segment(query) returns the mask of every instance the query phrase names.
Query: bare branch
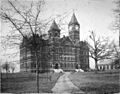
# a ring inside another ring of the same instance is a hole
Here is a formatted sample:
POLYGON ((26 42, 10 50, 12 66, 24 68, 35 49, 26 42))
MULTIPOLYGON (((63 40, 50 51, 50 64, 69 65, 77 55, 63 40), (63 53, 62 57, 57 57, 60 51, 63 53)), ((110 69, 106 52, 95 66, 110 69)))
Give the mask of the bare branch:
POLYGON ((105 39, 101 40, 99 36, 99 38, 97 38, 95 32, 94 31, 90 31, 90 37, 91 41, 93 44, 93 45, 89 43, 88 45, 90 53, 90 57, 94 59, 95 60, 96 68, 97 69, 98 69, 97 64, 98 61, 101 60, 105 59, 109 59, 112 57, 110 57, 113 51, 111 50, 108 44, 108 40, 105 39))
POLYGON ((33 35, 34 33, 30 22, 30 18, 29 21, 26 19, 28 18, 21 14, 23 13, 19 12, 21 11, 17 9, 10 0, 7 1, 10 3, 10 4, 14 9, 25 21, 26 22, 27 22, 32 32, 33 35))

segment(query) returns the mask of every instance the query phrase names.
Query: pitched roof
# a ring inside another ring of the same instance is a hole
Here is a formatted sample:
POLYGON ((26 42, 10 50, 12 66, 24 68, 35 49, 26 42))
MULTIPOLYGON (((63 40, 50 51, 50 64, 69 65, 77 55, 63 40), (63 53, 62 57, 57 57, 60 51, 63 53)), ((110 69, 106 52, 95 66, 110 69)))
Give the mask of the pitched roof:
POLYGON ((76 41, 74 44, 75 46, 79 46, 80 48, 80 40, 76 41))
POLYGON ((74 13, 73 13, 72 17, 69 23, 69 25, 75 24, 79 25, 79 24, 76 17, 74 13))
POLYGON ((73 43, 70 39, 69 36, 65 36, 67 37, 63 36, 65 37, 61 38, 61 40, 60 40, 62 45, 73 45, 73 43), (68 44, 69 41, 70 44, 68 44))
POLYGON ((114 59, 102 59, 104 60, 100 60, 98 63, 98 65, 105 65, 112 64, 114 61, 114 59))
POLYGON ((55 19, 50 27, 50 30, 56 30, 60 31, 60 30, 57 24, 56 25, 55 19))

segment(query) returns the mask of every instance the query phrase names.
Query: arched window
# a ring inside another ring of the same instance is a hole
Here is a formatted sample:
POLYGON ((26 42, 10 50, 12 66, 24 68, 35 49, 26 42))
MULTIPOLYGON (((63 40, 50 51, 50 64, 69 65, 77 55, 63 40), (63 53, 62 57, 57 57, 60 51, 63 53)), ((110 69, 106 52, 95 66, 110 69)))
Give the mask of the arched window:
POLYGON ((55 65, 55 69, 58 69, 59 68, 59 64, 57 62, 55 65))
POLYGON ((70 65, 72 69, 73 67, 72 62, 70 65))
POLYGON ((64 63, 64 67, 66 68, 66 63, 64 63))
POLYGON ((69 63, 68 62, 67 67, 69 67, 69 63))
POLYGON ((63 66, 62 62, 60 65, 61 69, 63 66))
POLYGON ((72 63, 72 67, 74 68, 74 63, 72 63))
POLYGON ((66 62, 66 69, 68 65, 67 64, 66 62))

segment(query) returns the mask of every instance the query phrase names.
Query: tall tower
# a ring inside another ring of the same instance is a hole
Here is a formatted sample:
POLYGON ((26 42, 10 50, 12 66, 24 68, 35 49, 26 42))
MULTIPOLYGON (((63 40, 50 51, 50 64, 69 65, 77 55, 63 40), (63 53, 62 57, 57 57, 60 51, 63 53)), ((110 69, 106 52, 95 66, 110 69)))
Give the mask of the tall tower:
POLYGON ((49 38, 51 41, 55 41, 59 39, 60 37, 60 30, 58 26, 55 21, 56 20, 54 20, 48 32, 49 36, 49 38))
POLYGON ((79 41, 80 39, 79 35, 80 25, 77 20, 75 15, 74 12, 68 26, 69 34, 69 35, 73 42, 79 41))
POLYGON ((50 46, 49 47, 51 51, 49 52, 51 52, 51 56, 50 65, 53 66, 56 62, 55 63, 56 55, 56 50, 59 43, 60 35, 60 30, 58 26, 55 21, 56 20, 54 20, 48 32, 49 36, 49 40, 50 46))

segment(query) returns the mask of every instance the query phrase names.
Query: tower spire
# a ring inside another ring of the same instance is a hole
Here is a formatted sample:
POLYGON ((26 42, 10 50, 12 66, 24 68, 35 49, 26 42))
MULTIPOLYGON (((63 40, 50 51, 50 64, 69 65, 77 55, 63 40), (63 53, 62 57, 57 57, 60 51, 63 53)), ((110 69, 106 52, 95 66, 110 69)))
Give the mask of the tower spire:
POLYGON ((53 22, 51 26, 50 25, 50 30, 56 30, 60 31, 60 30, 56 22, 55 21, 54 19, 53 22))
POLYGON ((69 25, 70 25, 74 24, 79 25, 79 24, 75 15, 74 11, 73 9, 73 14, 71 19, 69 23, 69 25))
POLYGON ((76 41, 80 40, 79 34, 80 34, 79 30, 80 28, 80 24, 79 24, 75 15, 75 14, 74 12, 68 26, 69 31, 69 35, 72 40, 72 41, 76 42, 76 41))
MULTIPOLYGON (((60 30, 58 26, 55 21, 56 20, 53 20, 52 25, 51 24, 49 31, 48 29, 49 38, 51 39, 55 38, 57 40, 59 37, 60 39, 60 30)), ((53 40, 52 39, 52 41, 53 41, 53 40)))

